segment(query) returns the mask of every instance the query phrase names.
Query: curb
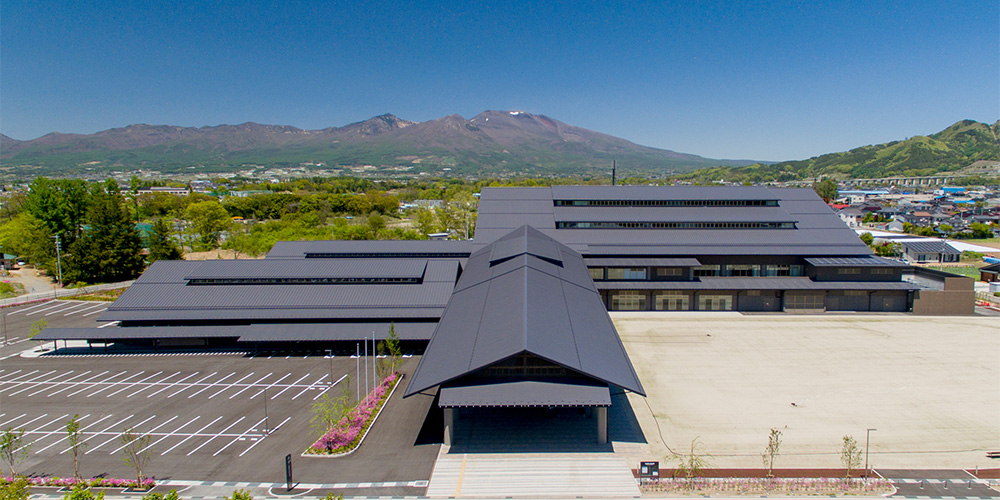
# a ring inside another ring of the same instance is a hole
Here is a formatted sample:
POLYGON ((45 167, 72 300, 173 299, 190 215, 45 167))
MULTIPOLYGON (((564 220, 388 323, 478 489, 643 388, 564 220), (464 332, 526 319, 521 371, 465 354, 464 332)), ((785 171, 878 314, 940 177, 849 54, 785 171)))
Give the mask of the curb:
POLYGON ((404 377, 404 374, 400 373, 400 375, 389 394, 386 398, 385 402, 373 418, 371 423, 363 434, 355 447, 345 452, 334 454, 308 454, 304 452, 300 454, 301 457, 308 458, 323 458, 330 459, 343 457, 351 454, 361 447, 362 443, 374 426, 378 418, 382 412, 387 406, 399 384, 404 377))

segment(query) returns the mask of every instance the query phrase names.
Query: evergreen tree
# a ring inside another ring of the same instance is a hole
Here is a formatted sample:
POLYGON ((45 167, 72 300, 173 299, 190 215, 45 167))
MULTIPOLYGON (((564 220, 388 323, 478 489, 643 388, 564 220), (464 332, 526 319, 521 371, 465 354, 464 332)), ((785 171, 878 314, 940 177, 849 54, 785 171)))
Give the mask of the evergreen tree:
POLYGON ((154 220, 152 224, 148 239, 148 246, 149 252, 147 258, 149 264, 158 260, 177 260, 182 258, 182 252, 179 246, 171 238, 171 228, 165 218, 161 217, 154 220))
POLYGON ((66 260, 66 276, 69 281, 100 282, 111 282, 133 279, 141 273, 144 267, 141 241, 138 231, 131 220, 124 198, 115 182, 109 178, 103 185, 96 186, 91 195, 91 204, 87 214, 87 220, 90 226, 70 247, 66 260))

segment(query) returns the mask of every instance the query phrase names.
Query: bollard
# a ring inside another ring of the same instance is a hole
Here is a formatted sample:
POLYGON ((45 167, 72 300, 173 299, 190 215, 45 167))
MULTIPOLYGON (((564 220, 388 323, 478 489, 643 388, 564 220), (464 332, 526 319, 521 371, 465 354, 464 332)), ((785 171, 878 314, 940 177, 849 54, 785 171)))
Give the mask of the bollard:
POLYGON ((948 489, 948 486, 950 482, 950 480, 946 480, 948 479, 944 480, 944 484, 943 488, 946 489, 948 489))
POLYGON ((920 486, 921 489, 924 489, 925 480, 923 479, 921 479, 920 486))

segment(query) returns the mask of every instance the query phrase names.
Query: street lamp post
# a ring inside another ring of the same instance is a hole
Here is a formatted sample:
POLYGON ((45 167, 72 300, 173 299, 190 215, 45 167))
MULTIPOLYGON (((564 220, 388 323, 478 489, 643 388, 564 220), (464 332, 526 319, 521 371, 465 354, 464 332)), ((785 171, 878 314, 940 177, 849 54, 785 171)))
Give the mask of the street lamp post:
POLYGON ((866 428, 866 439, 865 462, 865 474, 867 478, 868 472, 868 457, 870 437, 870 432, 878 430, 874 428, 866 428))
POLYGON ((334 381, 333 358, 332 349, 327 350, 330 361, 330 382, 331 386, 333 385, 334 381))

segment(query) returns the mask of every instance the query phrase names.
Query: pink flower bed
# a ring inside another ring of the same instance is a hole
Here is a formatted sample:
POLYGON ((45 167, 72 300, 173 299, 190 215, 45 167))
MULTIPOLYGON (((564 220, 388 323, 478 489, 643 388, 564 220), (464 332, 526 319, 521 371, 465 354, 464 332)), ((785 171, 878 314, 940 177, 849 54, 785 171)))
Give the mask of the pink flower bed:
MULTIPOLYGON (((31 486, 39 486, 72 487, 80 484, 91 487, 132 488, 138 486, 135 479, 101 478, 77 479, 72 477, 64 478, 49 476, 32 476, 25 478, 31 486)), ((145 489, 151 488, 155 486, 155 481, 149 478, 145 478, 139 487, 145 489)), ((11 484, 15 479, 15 477, 4 475, 0 477, 0 484, 11 484)))
POLYGON ((357 446, 366 429, 370 426, 375 416, 384 403, 399 377, 399 373, 393 373, 388 376, 355 407, 307 450, 307 453, 320 454, 334 454, 348 451, 357 446))

